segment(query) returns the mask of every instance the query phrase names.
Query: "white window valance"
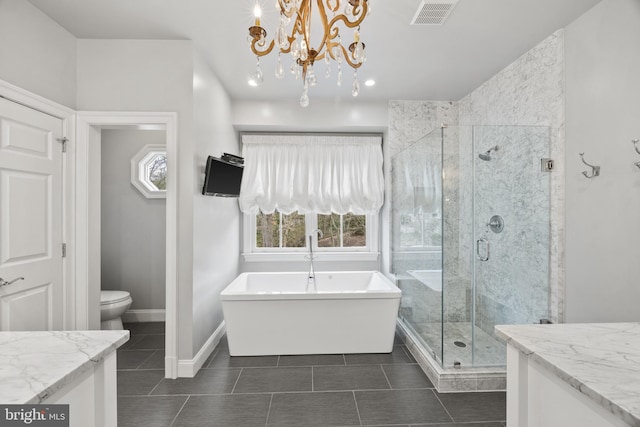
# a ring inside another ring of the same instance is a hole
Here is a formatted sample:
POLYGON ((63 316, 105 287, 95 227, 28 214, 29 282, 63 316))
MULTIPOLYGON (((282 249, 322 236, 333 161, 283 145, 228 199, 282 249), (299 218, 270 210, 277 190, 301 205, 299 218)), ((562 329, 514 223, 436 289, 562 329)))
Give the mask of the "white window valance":
POLYGON ((383 160, 380 136, 298 135, 251 135, 242 136, 245 163, 239 201, 241 210, 248 214, 281 212, 287 214, 297 211, 302 214, 311 213, 328 214, 332 213, 345 214, 350 212, 358 215, 376 213, 383 205, 384 183, 382 164, 383 160))

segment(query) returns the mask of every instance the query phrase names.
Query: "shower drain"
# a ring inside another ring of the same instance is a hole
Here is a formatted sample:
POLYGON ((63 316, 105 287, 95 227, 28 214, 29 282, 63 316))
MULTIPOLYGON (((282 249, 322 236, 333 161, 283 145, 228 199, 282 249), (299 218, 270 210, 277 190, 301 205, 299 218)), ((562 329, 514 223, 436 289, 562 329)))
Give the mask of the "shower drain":
POLYGON ((466 347, 466 344, 464 342, 460 341, 454 341, 454 345, 458 346, 456 347, 460 347, 462 348, 466 347))

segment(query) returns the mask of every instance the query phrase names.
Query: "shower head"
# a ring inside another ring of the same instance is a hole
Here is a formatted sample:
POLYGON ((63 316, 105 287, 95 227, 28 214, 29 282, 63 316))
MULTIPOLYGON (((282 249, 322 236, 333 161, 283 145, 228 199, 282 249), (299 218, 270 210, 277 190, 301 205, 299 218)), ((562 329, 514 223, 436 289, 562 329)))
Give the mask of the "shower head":
POLYGON ((492 151, 496 151, 498 150, 498 146, 496 145, 488 150, 484 153, 480 153, 478 156, 481 160, 488 161, 489 161, 492 159, 490 154, 492 151))

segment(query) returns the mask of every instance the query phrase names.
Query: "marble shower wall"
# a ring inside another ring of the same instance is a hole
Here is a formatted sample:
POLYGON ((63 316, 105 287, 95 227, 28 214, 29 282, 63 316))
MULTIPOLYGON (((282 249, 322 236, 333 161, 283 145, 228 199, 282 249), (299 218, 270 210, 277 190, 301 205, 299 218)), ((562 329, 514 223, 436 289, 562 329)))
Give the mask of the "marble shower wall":
POLYGON ((413 145, 421 139, 435 130, 440 128, 441 124, 454 124, 458 122, 458 107, 456 103, 451 102, 429 101, 413 101, 391 100, 389 104, 389 155, 391 159, 398 153, 413 145))
MULTIPOLYGON (((473 126, 475 163, 474 204, 475 239, 486 238, 490 247, 490 255, 488 261, 482 261, 475 257, 475 325, 492 336, 495 324, 531 324, 548 317, 549 301, 549 193, 550 173, 541 171, 540 159, 549 156, 549 128, 545 126, 473 126), (504 230, 496 234, 486 226, 493 215, 500 215, 504 221, 504 230), (477 155, 494 146, 498 146, 498 150, 491 153, 491 161, 481 160, 477 155)), ((479 247, 484 255, 483 245, 479 247)))

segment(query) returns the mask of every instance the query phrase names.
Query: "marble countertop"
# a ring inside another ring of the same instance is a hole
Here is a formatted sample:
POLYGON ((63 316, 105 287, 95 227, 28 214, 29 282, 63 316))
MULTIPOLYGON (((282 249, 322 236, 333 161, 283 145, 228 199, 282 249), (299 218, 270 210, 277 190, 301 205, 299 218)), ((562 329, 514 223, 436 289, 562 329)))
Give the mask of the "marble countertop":
POLYGON ((640 323, 609 323, 601 324, 514 325, 496 326, 495 330, 499 338, 512 345, 521 352, 547 369, 579 392, 585 395, 631 426, 640 426, 640 323))
POLYGON ((129 331, 122 330, 118 331, 49 331, 27 332, 0 332, 0 404, 35 404, 39 403, 102 361, 106 356, 114 351, 129 339, 129 331))

